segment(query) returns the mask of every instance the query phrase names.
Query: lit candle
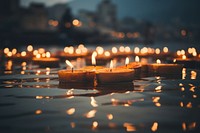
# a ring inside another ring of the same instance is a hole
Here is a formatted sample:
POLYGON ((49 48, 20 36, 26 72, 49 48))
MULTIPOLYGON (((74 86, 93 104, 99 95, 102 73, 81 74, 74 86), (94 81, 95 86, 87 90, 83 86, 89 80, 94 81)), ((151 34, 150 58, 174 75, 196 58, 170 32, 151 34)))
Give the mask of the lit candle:
POLYGON ((96 71, 96 70, 104 68, 103 66, 96 66, 96 60, 97 52, 93 52, 91 58, 92 66, 87 66, 80 69, 83 70, 90 72, 91 71, 96 71))
POLYGON ((47 53, 42 52, 43 49, 40 49, 40 52, 36 54, 36 57, 33 57, 32 62, 33 60, 33 64, 38 65, 41 67, 55 67, 53 68, 59 67, 59 59, 57 58, 51 57, 51 56, 50 52, 45 52, 47 53), (43 54, 43 58, 42 56, 43 54))
POLYGON ((70 65, 71 70, 60 70, 58 71, 59 81, 62 83, 69 83, 67 82, 74 83, 92 83, 93 85, 94 75, 93 73, 91 76, 91 73, 89 73, 83 70, 74 70, 74 66, 72 65, 70 61, 66 60, 66 63, 69 67, 70 65))
POLYGON ((161 63, 161 61, 162 60, 158 59, 157 58, 156 63, 148 65, 148 69, 149 73, 152 73, 160 75, 169 75, 180 74, 182 73, 183 65, 179 64, 165 64, 161 63))
POLYGON ((127 57, 126 56, 125 63, 127 69, 127 65, 129 64, 129 58, 127 57))
POLYGON ((69 60, 67 60, 65 61, 67 65, 71 67, 72 71, 73 74, 73 66, 69 60))
POLYGON ((111 83, 124 82, 132 82, 134 77, 134 70, 123 68, 114 68, 113 66, 113 62, 111 59, 110 64, 110 68, 106 68, 98 70, 97 72, 96 70, 97 81, 98 83, 103 84, 111 83))
POLYGON ((198 60, 193 59, 189 58, 187 58, 187 57, 184 53, 181 57, 173 59, 173 63, 182 64, 185 66, 183 67, 190 68, 199 68, 198 64, 198 60))

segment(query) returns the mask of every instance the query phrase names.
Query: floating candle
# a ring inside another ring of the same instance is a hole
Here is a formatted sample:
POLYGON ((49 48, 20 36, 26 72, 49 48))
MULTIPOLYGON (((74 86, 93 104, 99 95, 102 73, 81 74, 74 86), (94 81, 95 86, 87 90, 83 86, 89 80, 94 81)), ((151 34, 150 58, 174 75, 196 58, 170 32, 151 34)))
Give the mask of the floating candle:
POLYGON ((185 66, 183 67, 190 68, 198 68, 200 67, 196 64, 198 64, 197 61, 198 60, 191 59, 186 57, 186 55, 182 55, 182 58, 176 58, 172 61, 175 63, 179 64, 183 64, 185 66))
POLYGON ((45 55, 45 57, 41 57, 42 55, 41 54, 37 54, 35 58, 34 56, 33 60, 32 58, 33 64, 39 65, 41 67, 55 67, 53 68, 59 67, 59 60, 60 59, 56 58, 51 57, 51 56, 50 52, 46 52, 45 55))
POLYGON ((59 81, 62 82, 70 82, 85 83, 83 82, 87 83, 89 82, 93 84, 94 75, 95 74, 91 72, 87 72, 83 70, 74 70, 74 66, 72 65, 70 61, 66 60, 66 64, 70 66, 71 68, 71 70, 60 70, 58 71, 59 81))
POLYGON ((183 65, 179 64, 161 64, 161 62, 158 58, 156 61, 156 63, 148 65, 148 69, 149 73, 152 73, 162 75, 167 75, 180 74, 182 73, 183 65))
POLYGON ((110 68, 107 68, 101 69, 97 71, 96 72, 97 76, 96 74, 97 78, 97 82, 101 84, 111 83, 122 82, 132 82, 134 77, 134 70, 123 68, 113 68, 113 61, 111 60, 110 64, 110 68))

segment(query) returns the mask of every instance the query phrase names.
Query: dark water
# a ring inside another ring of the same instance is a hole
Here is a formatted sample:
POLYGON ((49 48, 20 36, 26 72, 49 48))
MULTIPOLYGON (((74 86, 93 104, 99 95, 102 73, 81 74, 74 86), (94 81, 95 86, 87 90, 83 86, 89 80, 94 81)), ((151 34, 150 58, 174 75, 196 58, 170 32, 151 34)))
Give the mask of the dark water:
POLYGON ((64 68, 62 64, 60 68, 45 69, 34 66, 28 64, 23 66, 10 63, 11 66, 7 65, 7 69, 1 69, 0 82, 0 133, 43 133, 86 132, 120 132, 160 132, 164 133, 173 132, 200 132, 200 70, 184 69, 183 73, 178 76, 163 77, 151 76, 146 75, 134 80, 133 83, 127 83, 115 85, 101 86, 96 88, 88 86, 76 84, 74 85, 64 84, 59 84, 57 71, 64 68))

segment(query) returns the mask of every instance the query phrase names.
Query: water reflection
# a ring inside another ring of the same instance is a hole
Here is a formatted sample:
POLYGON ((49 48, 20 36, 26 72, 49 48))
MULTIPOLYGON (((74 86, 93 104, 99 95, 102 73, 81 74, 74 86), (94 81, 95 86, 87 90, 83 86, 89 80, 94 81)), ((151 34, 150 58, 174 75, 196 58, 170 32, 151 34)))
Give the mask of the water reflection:
MULTIPOLYGON (((169 132, 173 129, 174 132, 198 132, 200 123, 198 113, 200 110, 199 95, 200 97, 199 84, 199 70, 184 69, 182 75, 178 75, 177 78, 172 75, 168 77, 157 75, 149 75, 133 81, 133 83, 129 83, 111 84, 94 86, 90 84, 60 84, 56 74, 59 69, 45 68, 30 68, 28 63, 23 62, 17 67, 9 66, 5 71, 11 71, 0 76, 0 93, 1 97, 0 108, 0 116, 1 120, 16 120, 21 119, 26 121, 22 124, 28 126, 31 130, 35 129, 36 122, 39 116, 41 121, 44 122, 48 121, 45 127, 45 132, 54 131, 56 132, 59 129, 63 129, 63 131, 69 131, 74 132, 83 130, 87 132, 93 131, 104 132, 108 132, 112 131, 117 132, 131 132, 135 131, 142 132, 169 132), (16 111, 12 111, 11 107, 16 109, 16 111), (25 120, 31 116, 28 122, 25 120), (10 111, 5 111, 5 109, 10 111)), ((25 126, 17 129, 11 125, 11 128, 15 129, 16 132, 27 130, 25 126)), ((0 128, 1 130, 4 125, 1 125, 0 128)), ((38 131, 42 129, 36 127, 38 131)), ((80 58, 80 65, 82 62, 80 58)))

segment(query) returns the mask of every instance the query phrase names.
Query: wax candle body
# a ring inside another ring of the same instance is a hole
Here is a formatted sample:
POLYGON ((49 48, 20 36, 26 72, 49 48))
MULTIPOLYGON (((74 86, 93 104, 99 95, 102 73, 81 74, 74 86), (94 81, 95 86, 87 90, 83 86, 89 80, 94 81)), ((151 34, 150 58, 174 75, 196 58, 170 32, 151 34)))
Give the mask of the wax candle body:
POLYGON ((96 72, 97 82, 103 84, 109 83, 124 82, 132 82, 134 78, 134 70, 129 69, 117 68, 112 69, 112 70, 108 68, 104 68, 106 69, 101 69, 97 71, 96 72))
POLYGON ((53 68, 59 67, 59 59, 58 58, 54 58, 50 57, 52 58, 33 58, 32 61, 33 59, 33 64, 38 65, 41 67, 55 67, 53 68))
POLYGON ((167 75, 174 74, 180 74, 182 73, 183 65, 179 64, 150 64, 149 66, 148 64, 148 69, 149 73, 150 73, 163 74, 161 75, 165 74, 167 75))
POLYGON ((81 82, 79 83, 83 82, 81 83, 86 82, 93 82, 94 78, 95 72, 88 72, 81 70, 74 70, 72 73, 72 70, 60 70, 58 71, 59 81, 62 82, 67 82, 65 83, 70 82, 76 82, 78 83, 81 82))

